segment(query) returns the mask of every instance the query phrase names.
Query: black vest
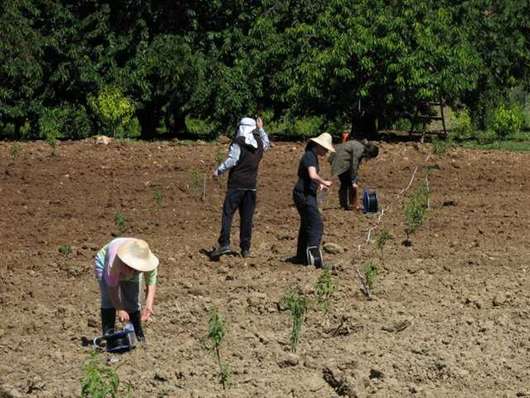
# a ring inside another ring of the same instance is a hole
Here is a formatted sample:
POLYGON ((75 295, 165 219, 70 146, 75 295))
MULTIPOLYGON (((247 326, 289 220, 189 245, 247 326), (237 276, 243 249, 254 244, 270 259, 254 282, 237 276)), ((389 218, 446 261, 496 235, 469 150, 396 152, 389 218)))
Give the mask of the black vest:
POLYGON ((258 167, 264 152, 263 144, 259 135, 258 130, 254 130, 253 134, 258 146, 256 149, 248 145, 246 146, 244 137, 240 136, 233 141, 238 144, 241 150, 239 160, 235 166, 230 169, 228 181, 228 189, 256 189, 256 186, 258 167))

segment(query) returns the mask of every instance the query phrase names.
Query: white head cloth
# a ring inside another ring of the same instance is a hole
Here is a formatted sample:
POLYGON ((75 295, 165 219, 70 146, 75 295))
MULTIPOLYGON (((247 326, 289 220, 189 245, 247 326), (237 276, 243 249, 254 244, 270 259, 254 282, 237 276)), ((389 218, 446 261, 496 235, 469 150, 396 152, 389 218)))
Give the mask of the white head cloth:
POLYGON ((236 132, 236 137, 243 136, 245 139, 245 144, 252 146, 254 148, 258 147, 256 140, 252 133, 256 128, 256 121, 251 118, 245 117, 240 120, 238 127, 237 134, 236 132))

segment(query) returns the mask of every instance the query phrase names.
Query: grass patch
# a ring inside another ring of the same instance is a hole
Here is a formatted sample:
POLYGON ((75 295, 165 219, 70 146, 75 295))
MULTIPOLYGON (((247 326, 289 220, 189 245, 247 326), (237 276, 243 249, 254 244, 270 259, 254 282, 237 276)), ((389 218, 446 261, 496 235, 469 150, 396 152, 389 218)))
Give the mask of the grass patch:
POLYGON ((504 141, 496 141, 492 143, 484 144, 480 144, 475 141, 470 141, 462 143, 461 146, 468 149, 491 150, 498 150, 514 152, 530 152, 530 141, 519 141, 508 140, 504 141))

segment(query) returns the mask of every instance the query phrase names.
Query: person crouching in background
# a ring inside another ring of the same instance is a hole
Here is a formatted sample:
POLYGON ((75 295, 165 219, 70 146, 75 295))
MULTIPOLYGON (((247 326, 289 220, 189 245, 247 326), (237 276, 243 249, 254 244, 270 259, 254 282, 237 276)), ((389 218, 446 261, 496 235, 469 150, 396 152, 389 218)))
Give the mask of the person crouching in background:
POLYGON ((142 342, 145 338, 142 326, 142 321, 148 321, 153 313, 153 308, 156 292, 157 270, 160 261, 151 251, 147 243, 141 239, 131 238, 116 238, 100 249, 95 258, 95 272, 100 288, 102 333, 106 335, 114 333, 116 314, 120 322, 131 322, 134 327, 137 339, 142 342), (142 279, 146 285, 145 304, 142 311, 140 302, 142 279))
POLYGON ((379 148, 374 144, 366 141, 362 142, 355 140, 350 140, 335 146, 335 153, 328 158, 332 168, 332 174, 338 177, 340 182, 339 197, 340 206, 345 210, 351 210, 354 208, 358 210, 361 208, 358 201, 358 170, 362 161, 372 159, 378 156, 379 148))

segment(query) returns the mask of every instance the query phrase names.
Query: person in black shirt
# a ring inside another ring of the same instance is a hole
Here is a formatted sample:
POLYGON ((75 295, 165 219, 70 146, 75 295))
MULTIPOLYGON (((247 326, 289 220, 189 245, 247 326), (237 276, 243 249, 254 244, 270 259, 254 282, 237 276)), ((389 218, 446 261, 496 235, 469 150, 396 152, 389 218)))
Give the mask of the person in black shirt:
POLYGON ((324 179, 319 176, 319 165, 318 156, 322 157, 329 151, 334 152, 331 134, 324 133, 319 136, 310 140, 306 147, 305 152, 300 161, 298 171, 298 180, 293 190, 293 199, 300 216, 301 221, 299 230, 296 256, 289 259, 289 261, 300 264, 310 265, 314 265, 319 268, 324 266, 320 250, 320 246, 323 229, 323 225, 317 201, 317 191, 322 190, 326 190, 331 186, 332 182, 324 179))

